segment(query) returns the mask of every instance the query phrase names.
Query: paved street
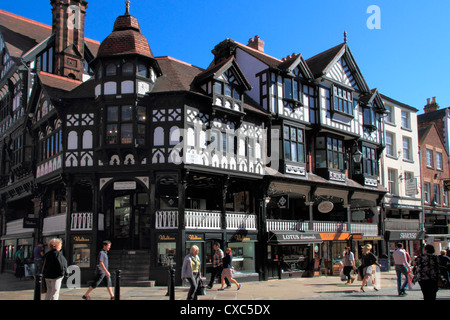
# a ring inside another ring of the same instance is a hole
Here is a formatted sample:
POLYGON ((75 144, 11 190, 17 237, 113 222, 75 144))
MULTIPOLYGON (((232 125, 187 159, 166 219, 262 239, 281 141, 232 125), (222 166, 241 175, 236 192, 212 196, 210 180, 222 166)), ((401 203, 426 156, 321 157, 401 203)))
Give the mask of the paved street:
MULTIPOLYGON (((421 290, 408 291, 408 296, 398 297, 396 290, 396 277, 394 271, 381 273, 381 283, 379 291, 375 291, 372 286, 367 287, 366 292, 359 292, 360 282, 356 281, 351 285, 346 285, 336 276, 324 276, 309 278, 295 278, 279 280, 272 280, 261 282, 243 282, 241 290, 237 291, 235 286, 224 291, 217 291, 220 285, 216 284, 212 290, 207 290, 206 296, 200 296, 199 300, 211 300, 215 301, 224 300, 258 301, 263 300, 423 300, 421 290)), ((18 280, 10 273, 2 273, 0 277, 0 300, 33 300, 34 294, 34 280, 18 280)), ((158 301, 169 300, 166 287, 121 287, 121 300, 154 300, 158 301)), ((68 289, 64 284, 60 296, 60 300, 80 300, 87 287, 76 289, 68 289)), ((92 300, 109 300, 109 295, 104 287, 95 289, 91 294, 92 300)), ((188 287, 176 287, 175 294, 175 300, 185 300, 187 295, 188 287)), ((437 300, 450 300, 450 290, 439 290, 437 300)))

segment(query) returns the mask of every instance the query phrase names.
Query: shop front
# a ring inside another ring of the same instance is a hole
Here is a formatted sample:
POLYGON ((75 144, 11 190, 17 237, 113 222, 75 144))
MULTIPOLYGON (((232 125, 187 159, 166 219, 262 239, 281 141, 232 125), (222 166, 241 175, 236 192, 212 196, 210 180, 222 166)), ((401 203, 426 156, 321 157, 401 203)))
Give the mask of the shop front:
POLYGON ((233 267, 233 277, 238 279, 238 281, 244 281, 258 280, 259 276, 256 270, 256 253, 257 233, 248 233, 237 231, 239 232, 227 234, 227 247, 231 248, 232 252, 233 259, 232 263, 233 267))
POLYGON ((290 277, 310 277, 314 275, 315 247, 323 243, 319 233, 313 232, 287 231, 270 231, 267 251, 268 269, 268 278, 278 278, 280 279, 290 277))
POLYGON ((406 230, 404 231, 386 231, 386 239, 389 250, 389 255, 390 265, 393 266, 394 264, 393 257, 393 253, 396 249, 396 243, 402 243, 404 248, 409 254, 412 260, 416 256, 420 255, 421 253, 422 244, 425 239, 425 232, 421 231, 414 231, 406 230))
POLYGON ((349 245, 350 233, 346 232, 321 232, 320 236, 323 242, 319 249, 317 253, 321 260, 321 264, 320 266, 321 272, 324 272, 329 275, 339 275, 340 269, 342 265, 344 257, 343 255, 345 247, 349 245))

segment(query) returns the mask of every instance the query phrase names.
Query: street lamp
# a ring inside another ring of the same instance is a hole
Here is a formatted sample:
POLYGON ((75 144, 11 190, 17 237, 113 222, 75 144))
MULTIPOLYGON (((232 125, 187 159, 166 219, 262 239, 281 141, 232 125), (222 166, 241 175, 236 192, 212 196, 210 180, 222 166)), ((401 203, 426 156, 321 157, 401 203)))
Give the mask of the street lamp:
POLYGON ((361 162, 363 154, 359 149, 357 143, 355 142, 356 151, 352 154, 352 157, 354 162, 359 164, 361 162))

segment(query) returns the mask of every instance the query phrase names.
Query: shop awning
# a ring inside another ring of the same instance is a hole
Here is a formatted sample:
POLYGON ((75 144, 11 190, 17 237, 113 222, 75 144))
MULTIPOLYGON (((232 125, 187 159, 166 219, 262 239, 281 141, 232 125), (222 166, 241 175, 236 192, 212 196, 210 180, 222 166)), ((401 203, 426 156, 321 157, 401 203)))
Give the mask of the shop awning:
POLYGON ((306 244, 317 243, 321 243, 322 241, 319 233, 315 232, 311 232, 289 231, 271 231, 269 234, 269 244, 289 245, 306 244))
POLYGON ((414 231, 407 230, 403 231, 386 231, 387 238, 389 241, 410 240, 424 240, 425 238, 425 232, 421 231, 414 231))

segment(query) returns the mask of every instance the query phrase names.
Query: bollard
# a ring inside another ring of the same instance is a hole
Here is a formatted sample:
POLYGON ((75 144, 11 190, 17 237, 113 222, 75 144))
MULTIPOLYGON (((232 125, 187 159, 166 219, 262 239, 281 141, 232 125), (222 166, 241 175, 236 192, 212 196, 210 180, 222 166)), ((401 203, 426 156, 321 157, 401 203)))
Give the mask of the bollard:
POLYGON ((170 289, 169 293, 170 297, 169 300, 175 300, 175 270, 174 268, 170 268, 170 289))
POLYGON ((116 273, 115 283, 114 298, 115 301, 119 301, 120 299, 120 278, 121 270, 117 270, 116 273))
POLYGON ((37 301, 41 300, 41 288, 43 275, 42 274, 39 274, 35 275, 35 283, 34 296, 34 300, 37 301))

